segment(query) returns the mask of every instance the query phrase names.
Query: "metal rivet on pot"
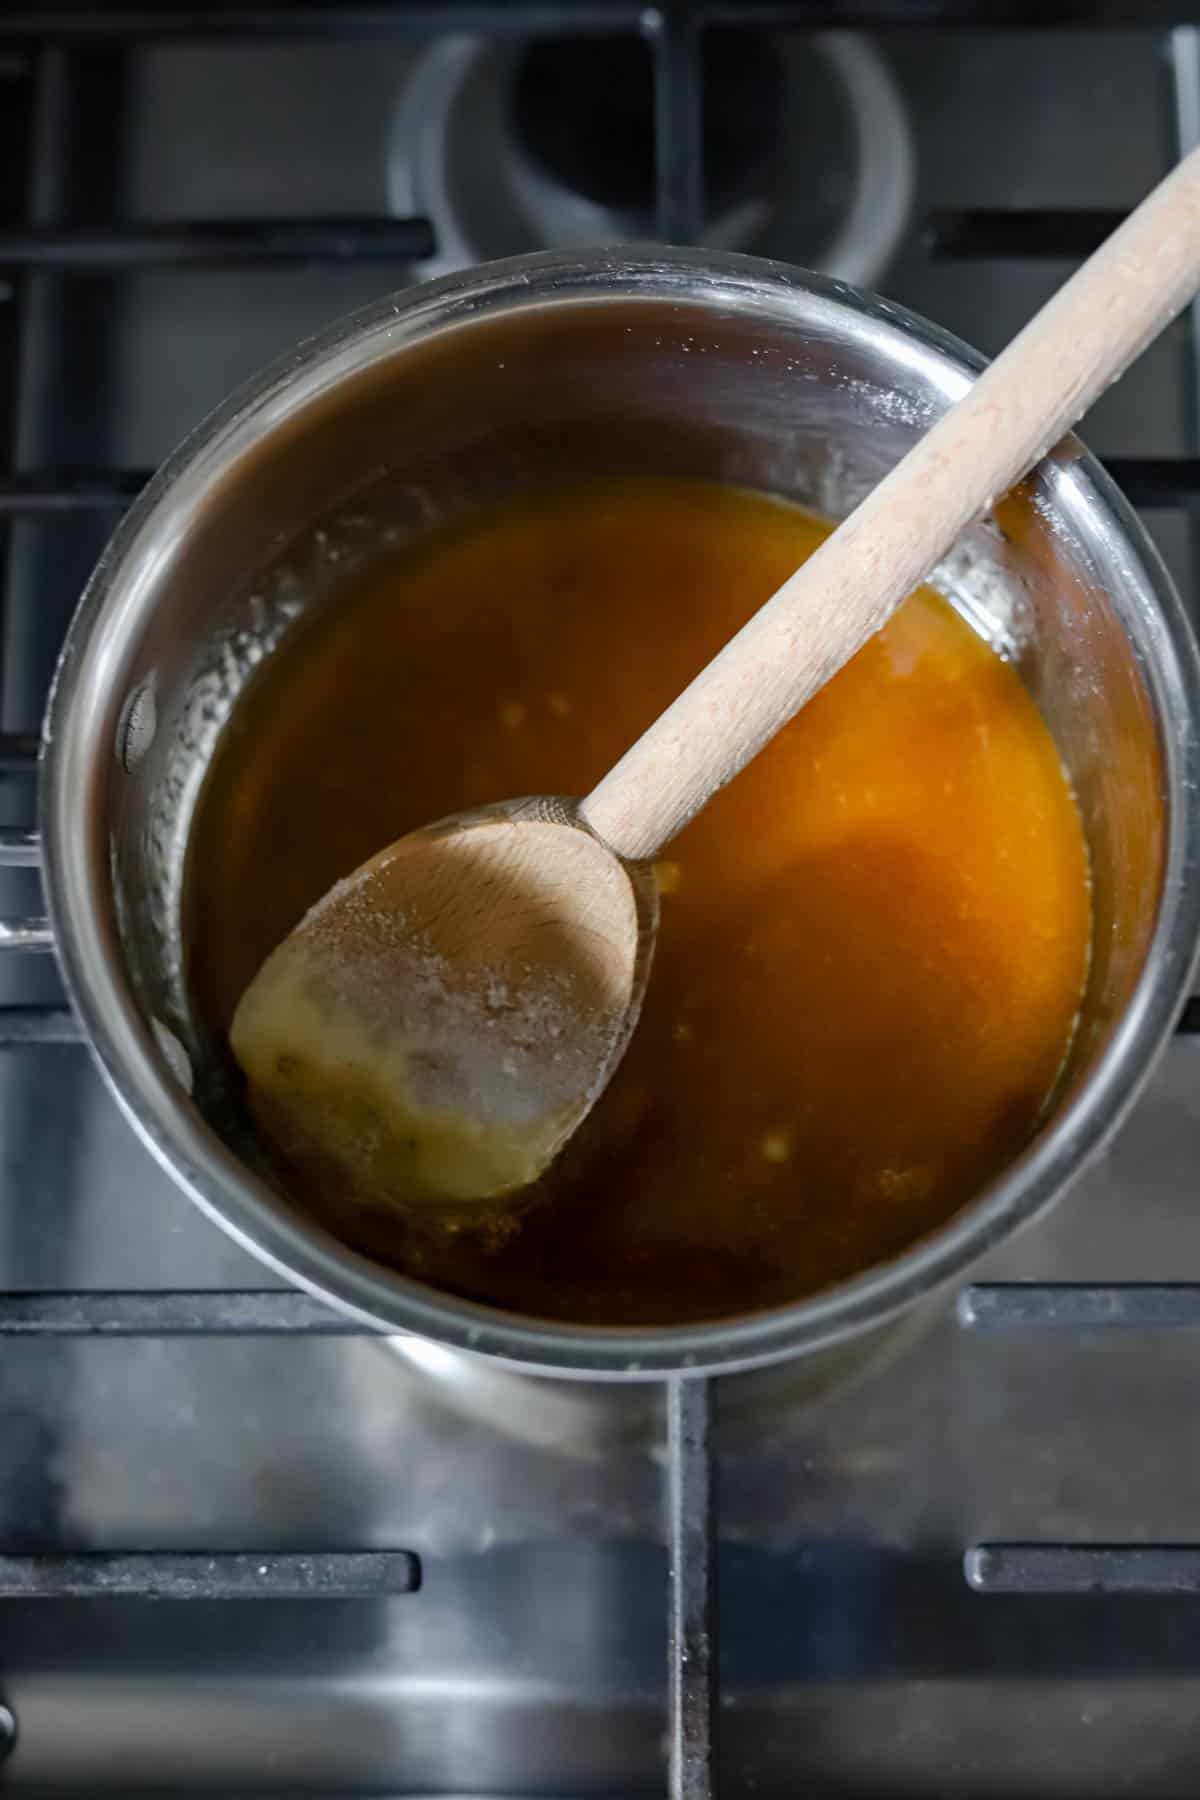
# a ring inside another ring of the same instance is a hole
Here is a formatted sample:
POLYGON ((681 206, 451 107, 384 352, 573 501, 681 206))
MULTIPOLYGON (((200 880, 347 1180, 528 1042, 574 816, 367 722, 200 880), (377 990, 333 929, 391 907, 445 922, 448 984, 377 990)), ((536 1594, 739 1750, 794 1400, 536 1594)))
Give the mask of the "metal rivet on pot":
POLYGON ((129 694, 121 711, 116 734, 116 754, 126 772, 132 771, 152 744, 157 728, 157 710, 153 674, 135 687, 129 694))

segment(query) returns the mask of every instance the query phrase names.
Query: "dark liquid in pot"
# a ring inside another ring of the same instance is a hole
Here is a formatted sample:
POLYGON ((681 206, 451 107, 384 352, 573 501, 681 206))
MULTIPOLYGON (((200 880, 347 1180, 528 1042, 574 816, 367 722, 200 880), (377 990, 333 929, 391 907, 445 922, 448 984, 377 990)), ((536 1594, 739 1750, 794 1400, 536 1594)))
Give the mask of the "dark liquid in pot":
MULTIPOLYGON (((618 1076, 514 1230, 430 1232, 283 1178, 294 1199, 356 1247, 444 1288, 531 1314, 606 1325, 690 1322, 788 1302, 891 1256, 942 1223, 1028 1141, 1063 1062, 1084 980, 1091 926, 1086 857, 1079 817, 1051 738, 1021 682, 941 599, 923 590, 672 847, 661 869, 662 928, 643 1018, 618 1076)), ((193 833, 187 890, 192 982, 202 1013, 220 1033, 260 962, 332 883, 392 839, 447 812, 533 792, 583 793, 825 533, 812 518, 780 502, 699 482, 635 479, 544 491, 464 518, 376 564, 294 631, 248 686, 206 781, 193 833)))

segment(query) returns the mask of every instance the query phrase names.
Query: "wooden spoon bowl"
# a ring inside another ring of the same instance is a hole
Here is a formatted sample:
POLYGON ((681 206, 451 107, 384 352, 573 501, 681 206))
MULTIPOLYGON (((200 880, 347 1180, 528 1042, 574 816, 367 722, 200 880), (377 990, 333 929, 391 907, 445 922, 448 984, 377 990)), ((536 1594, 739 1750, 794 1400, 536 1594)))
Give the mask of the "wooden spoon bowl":
POLYGON ((370 1203, 394 1194, 409 1205, 477 1203, 535 1182, 602 1092, 636 1024, 648 974, 659 912, 651 866, 625 862, 591 832, 570 800, 534 799, 495 806, 441 821, 392 844, 331 889, 268 959, 238 1006, 230 1037, 247 1079, 256 1121, 288 1160, 333 1171, 346 1192, 370 1203))

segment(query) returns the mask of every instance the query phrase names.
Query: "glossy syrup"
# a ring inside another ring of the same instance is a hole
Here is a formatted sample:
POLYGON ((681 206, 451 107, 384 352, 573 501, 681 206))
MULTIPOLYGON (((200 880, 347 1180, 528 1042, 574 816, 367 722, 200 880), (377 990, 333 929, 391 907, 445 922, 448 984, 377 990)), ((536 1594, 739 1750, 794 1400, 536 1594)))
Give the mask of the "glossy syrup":
MULTIPOLYGON (((784 1303, 866 1268, 941 1224, 1016 1154, 1034 1130, 1068 1046, 1085 974, 1091 926, 1086 856, 1079 816, 1050 735, 1020 680, 940 598, 923 590, 675 844, 661 866, 662 929, 643 1018, 617 1079, 512 1231, 428 1233, 391 1211, 351 1209, 336 1191, 303 1191, 285 1170, 294 1199, 366 1252, 443 1287, 527 1313, 608 1325, 679 1323, 784 1303)), ((410 827, 476 804, 537 792, 583 793, 825 533, 820 523, 787 504, 706 483, 639 479, 562 487, 478 511, 380 561, 299 625, 249 685, 213 762, 192 834, 187 900, 192 985, 203 1013, 221 1031, 264 956, 333 881, 410 827)))

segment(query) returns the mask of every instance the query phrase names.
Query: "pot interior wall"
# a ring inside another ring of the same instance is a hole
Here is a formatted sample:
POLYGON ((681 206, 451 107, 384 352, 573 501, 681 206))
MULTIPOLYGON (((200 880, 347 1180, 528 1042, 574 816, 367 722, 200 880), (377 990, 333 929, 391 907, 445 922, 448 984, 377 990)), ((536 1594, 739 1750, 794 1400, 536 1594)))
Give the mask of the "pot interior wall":
MULTIPOLYGON (((381 327, 374 361, 261 433, 211 482, 181 531, 148 572, 155 604, 125 666, 108 805, 115 907, 139 1002, 202 1108, 226 1134, 236 1129, 226 1102, 220 1048, 208 1040, 190 1005, 180 921, 188 829, 205 769, 245 683, 305 609, 328 602, 351 568, 463 506, 567 475, 638 471, 706 476, 793 498, 832 518, 845 514, 957 392, 963 376, 927 353, 905 355, 901 334, 885 325, 848 343, 833 302, 792 315, 777 292, 768 307, 739 313, 697 303, 579 299, 452 327, 423 343, 394 347, 381 327)), ((1135 644, 1150 626, 1137 612, 1137 583, 1097 522, 1098 501, 1067 453, 966 536, 939 575, 941 585, 1001 651, 1017 661, 1056 737, 1080 800, 1092 859, 1096 933, 1091 975, 1063 1092, 1085 1078, 1139 977, 1157 914, 1163 870, 1163 773, 1160 743, 1135 644)), ((285 397, 263 406, 264 419, 287 409, 285 397)))

